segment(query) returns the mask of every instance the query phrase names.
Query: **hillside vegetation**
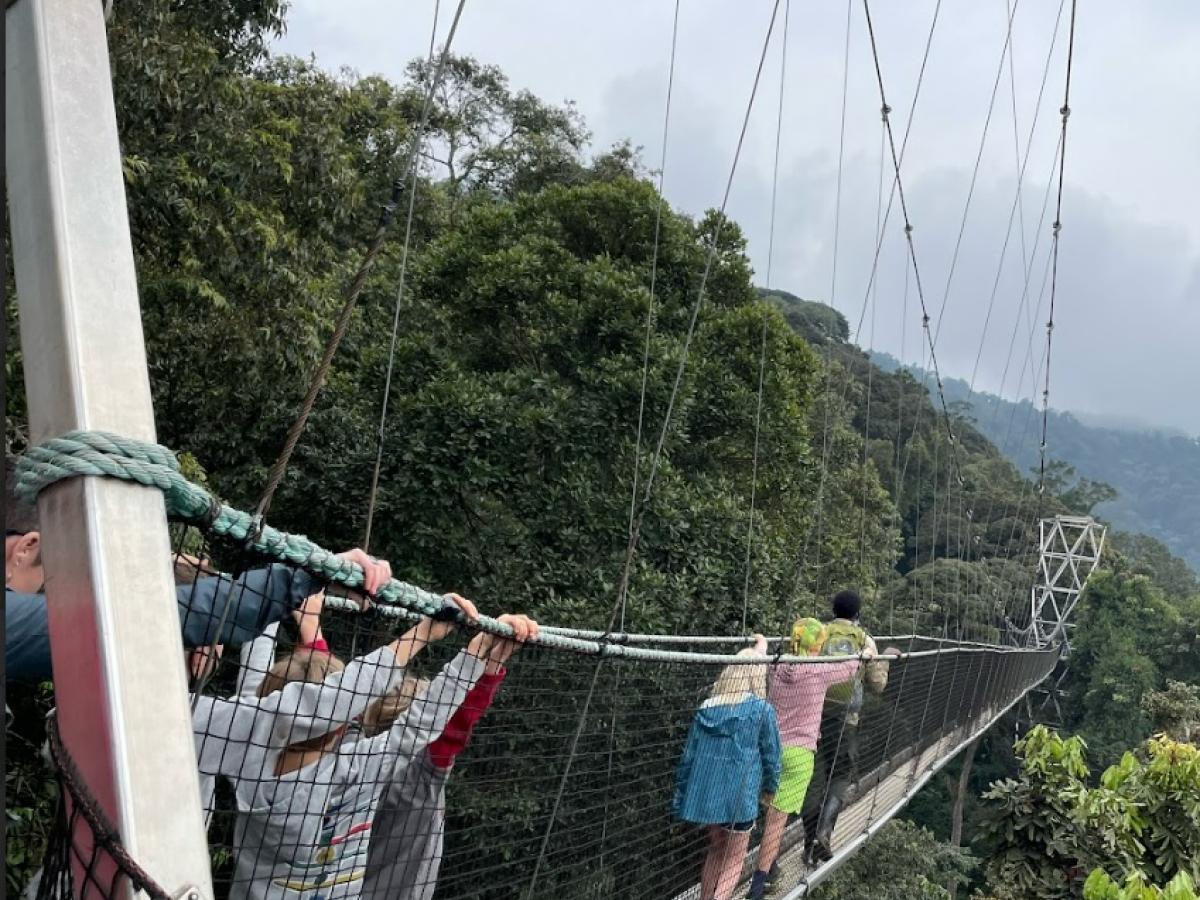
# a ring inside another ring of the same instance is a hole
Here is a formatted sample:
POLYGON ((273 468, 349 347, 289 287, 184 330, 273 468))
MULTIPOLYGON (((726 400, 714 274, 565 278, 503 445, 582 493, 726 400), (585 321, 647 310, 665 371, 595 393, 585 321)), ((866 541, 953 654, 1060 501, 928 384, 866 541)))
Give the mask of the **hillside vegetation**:
MULTIPOLYGON (((685 215, 660 198, 636 150, 623 144, 594 155, 579 113, 511 88, 502 70, 470 58, 455 58, 434 101, 429 156, 420 172, 411 247, 394 228, 367 282, 331 375, 271 511, 272 523, 338 548, 362 541, 401 266, 407 258, 372 550, 391 559, 398 578, 473 596, 488 613, 514 607, 556 624, 603 628, 612 612, 627 541, 633 478, 644 479, 664 438, 632 575, 627 627, 639 631, 734 634, 748 626, 779 633, 799 614, 823 613, 832 590, 857 585, 866 595, 865 622, 876 633, 922 633, 998 641, 1007 616, 1022 623, 1034 571, 1038 516, 1090 512, 1104 498, 1104 471, 1055 469, 1045 495, 989 438, 984 415, 936 411, 918 373, 880 368, 851 343, 841 315, 785 293, 756 291, 742 231, 715 212, 685 215), (713 262, 694 336, 688 326, 710 253, 713 262), (662 431, 684 351, 689 354, 668 429, 662 431), (759 359, 764 340, 767 360, 759 413, 759 359), (643 394, 647 315, 652 323, 643 394)), ((204 4, 132 0, 117 4, 109 35, 128 200, 159 440, 198 459, 213 489, 243 509, 256 501, 395 179, 400 178, 427 71, 418 61, 401 84, 266 52, 287 11, 279 0, 220 0, 204 4)), ((1114 761, 1149 735, 1166 710, 1188 722, 1187 702, 1146 703, 1169 684, 1200 682, 1200 599, 1177 558, 1163 545, 1139 536, 1119 543, 1081 608, 1065 727, 1087 737, 1095 760, 1114 761)), ((968 854, 945 850, 952 793, 937 783, 911 814, 931 830, 897 827, 879 857, 862 854, 863 878, 945 897, 937 879, 980 879, 975 861, 1004 850, 983 832, 979 797, 991 780, 1020 773, 1007 728, 994 730, 965 777, 968 854), (906 880, 896 870, 933 841, 930 865, 906 880)), ((34 749, 10 765, 10 887, 17 890, 36 864, 38 810, 52 798, 34 749)), ((19 340, 6 349, 6 449, 23 449, 26 419, 19 340)), ((1152 481, 1162 505, 1188 513, 1165 462, 1152 481)), ((15 286, 10 283, 7 323, 16 338, 15 286)))
MULTIPOLYGON (((1186 560, 1194 571, 1200 571, 1200 518, 1193 513, 1200 504, 1200 439, 1172 431, 1113 427, 1086 423, 1070 412, 1049 411, 1048 450, 1051 457, 1071 466, 1080 476, 1113 486, 1117 496, 1098 504, 1095 511, 1123 533, 1148 535, 1160 541, 1174 554, 1186 560)), ((947 402, 967 405, 962 411, 1025 472, 1037 467, 1041 412, 1028 400, 1014 402, 986 393, 972 393, 967 382, 956 378, 943 378, 947 402), (1033 420, 1033 427, 1028 430, 1024 424, 1033 420)), ((882 368, 891 372, 900 367, 899 362, 887 354, 872 352, 871 359, 882 368)), ((913 375, 924 382, 926 373, 915 367, 913 375)))

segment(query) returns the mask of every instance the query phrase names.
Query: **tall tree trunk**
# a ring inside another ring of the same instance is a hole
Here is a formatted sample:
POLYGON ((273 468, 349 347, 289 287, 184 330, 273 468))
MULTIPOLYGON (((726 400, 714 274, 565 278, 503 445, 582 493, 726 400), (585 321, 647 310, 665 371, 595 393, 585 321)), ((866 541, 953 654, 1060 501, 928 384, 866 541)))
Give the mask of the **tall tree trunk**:
MULTIPOLYGON (((950 842, 956 848, 961 846, 964 806, 974 760, 982 737, 982 734, 968 745, 963 757, 961 770, 957 782, 952 786, 953 797, 950 842)), ((958 884, 952 880, 946 884, 946 888, 952 900, 956 900, 958 884)))

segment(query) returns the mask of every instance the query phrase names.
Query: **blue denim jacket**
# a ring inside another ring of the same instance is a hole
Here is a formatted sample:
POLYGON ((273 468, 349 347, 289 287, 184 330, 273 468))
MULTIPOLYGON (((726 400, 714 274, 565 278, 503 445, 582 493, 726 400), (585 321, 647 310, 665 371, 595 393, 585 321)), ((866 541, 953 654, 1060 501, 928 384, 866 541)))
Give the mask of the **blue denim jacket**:
MULTIPOLYGON (((252 640, 269 623, 280 619, 321 587, 321 583, 304 571, 280 565, 248 571, 234 583, 226 577, 204 577, 175 589, 184 646, 193 647, 219 643, 235 645, 252 640), (229 611, 219 632, 218 628, 232 584, 233 590, 229 611)), ((23 682, 40 682, 52 679, 48 615, 45 594, 24 594, 6 589, 5 624, 5 663, 7 680, 23 682)))
POLYGON ((781 750, 776 714, 769 702, 747 693, 741 700, 730 703, 706 703, 696 714, 678 770, 674 804, 674 814, 684 821, 702 824, 721 824, 747 822, 757 818, 759 797, 762 792, 775 793, 779 783, 781 750))

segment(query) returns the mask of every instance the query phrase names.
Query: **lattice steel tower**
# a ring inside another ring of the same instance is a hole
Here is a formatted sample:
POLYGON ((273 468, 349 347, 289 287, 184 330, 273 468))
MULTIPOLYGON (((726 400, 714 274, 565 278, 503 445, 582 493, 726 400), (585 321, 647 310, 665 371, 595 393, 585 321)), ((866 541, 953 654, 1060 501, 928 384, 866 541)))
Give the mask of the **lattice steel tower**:
POLYGON ((1031 693, 1027 703, 1028 718, 1046 721, 1061 722, 1061 709, 1058 702, 1059 688, 1069 668, 1071 618, 1089 577, 1098 564, 1103 550, 1107 528, 1090 516, 1057 516, 1040 520, 1040 548, 1038 581, 1031 591, 1031 615, 1026 644, 1039 647, 1058 642, 1063 644, 1062 658, 1051 685, 1044 690, 1036 691, 1041 702, 1037 703, 1031 693))

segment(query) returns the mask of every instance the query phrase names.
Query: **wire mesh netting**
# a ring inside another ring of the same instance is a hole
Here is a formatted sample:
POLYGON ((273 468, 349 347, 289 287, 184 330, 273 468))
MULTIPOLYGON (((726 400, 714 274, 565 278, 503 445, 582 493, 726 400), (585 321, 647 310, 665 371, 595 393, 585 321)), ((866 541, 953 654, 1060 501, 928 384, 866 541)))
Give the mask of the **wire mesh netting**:
MULTIPOLYGON (((528 646, 515 653, 511 642, 409 614, 322 595, 323 584, 300 569, 248 559, 242 549, 208 542, 194 528, 177 531, 176 571, 201 792, 218 898, 621 898, 718 897, 754 871, 763 834, 772 823, 779 844, 776 895, 802 887, 824 863, 892 814, 934 769, 1052 670, 1058 650, 1032 651, 902 637, 867 663, 854 658, 656 652, 613 658, 528 646)), ((37 890, 38 896, 114 896, 125 877, 156 898, 174 891, 136 868, 70 771, 69 753, 56 754, 62 788, 60 820, 37 890)))

